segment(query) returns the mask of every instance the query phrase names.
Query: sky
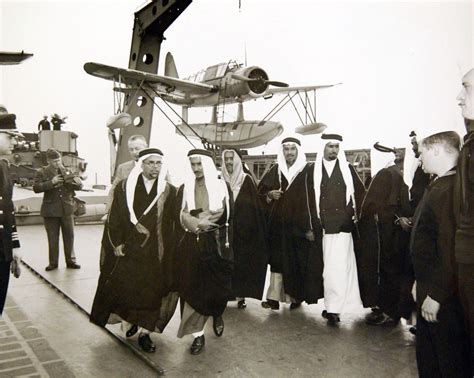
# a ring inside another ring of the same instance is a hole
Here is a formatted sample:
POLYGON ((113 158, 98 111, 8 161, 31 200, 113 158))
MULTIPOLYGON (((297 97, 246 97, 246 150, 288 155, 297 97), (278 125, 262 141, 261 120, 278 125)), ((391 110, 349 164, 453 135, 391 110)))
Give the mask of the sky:
MULTIPOLYGON (((242 0, 240 11, 238 0, 195 0, 167 31, 161 47, 161 60, 168 51, 173 52, 179 75, 184 77, 211 65, 233 59, 244 61, 246 51, 248 64, 261 66, 272 79, 295 85, 325 84, 343 82, 340 86, 318 92, 317 120, 328 125, 327 131, 343 134, 345 148, 368 148, 376 141, 399 147, 406 146, 411 129, 423 135, 445 130, 455 130, 462 134, 464 129, 456 99, 463 74, 474 65, 473 38, 473 1, 394 1, 388 1, 242 0)), ((0 67, 0 102, 16 115, 19 128, 26 132, 34 132, 42 116, 57 113, 68 116, 67 130, 78 133, 78 151, 88 162, 89 179, 105 183, 109 180, 109 149, 105 122, 114 113, 112 83, 87 75, 83 69, 84 63, 91 61, 127 68, 133 23, 133 15, 145 2, 141 0, 47 1, 0 0, 0 51, 28 51, 35 56, 21 65, 0 67)), ((171 169, 179 181, 182 164, 186 164, 186 152, 192 146, 174 132, 174 128, 159 112, 155 111, 150 145, 162 148, 171 169)), ((261 119, 281 98, 245 103, 245 119, 261 119)), ((300 122, 292 107, 288 106, 273 119, 281 122, 285 128, 284 136, 292 134, 300 122)), ((209 121, 211 109, 190 109, 189 122, 209 121)), ((249 153, 276 153, 280 138, 260 148, 251 149, 249 153)), ((318 136, 303 137, 303 147, 308 152, 314 151, 318 136)), ((231 120, 236 106, 225 106, 226 120, 231 120)), ((158 73, 164 73, 161 61, 158 73)))

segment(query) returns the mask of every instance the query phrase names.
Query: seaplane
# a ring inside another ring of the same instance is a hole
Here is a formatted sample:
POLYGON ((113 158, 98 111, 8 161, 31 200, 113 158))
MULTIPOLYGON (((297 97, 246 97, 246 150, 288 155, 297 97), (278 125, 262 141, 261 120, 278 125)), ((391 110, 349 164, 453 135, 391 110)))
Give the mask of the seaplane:
MULTIPOLYGON (((181 122, 175 124, 176 132, 184 137, 200 139, 205 146, 221 146, 239 148, 250 148, 263 145, 282 134, 283 128, 282 123, 271 120, 281 109, 291 102, 302 124, 296 128, 296 132, 305 135, 321 133, 326 128, 325 124, 316 121, 316 91, 340 84, 301 86, 290 86, 285 82, 270 80, 265 70, 257 66, 246 66, 234 60, 210 66, 188 77, 180 79, 173 56, 168 52, 165 59, 164 76, 131 69, 125 69, 92 62, 84 64, 84 69, 88 74, 114 82, 114 91, 126 95, 126 102, 134 101, 138 102, 151 100, 164 113, 162 109, 155 99, 159 98, 178 116, 181 122), (261 120, 244 120, 243 102, 261 98, 270 99, 275 95, 287 95, 261 120), (213 107, 210 123, 188 123, 189 108, 213 107), (229 122, 224 121, 224 112, 223 107, 230 104, 238 104, 237 118, 229 122), (182 109, 180 116, 169 104, 179 105, 182 109), (303 114, 297 110, 303 106, 303 114)), ((127 112, 119 112, 107 122, 109 129, 122 128, 132 124, 139 126, 127 112)))
POLYGON ((33 55, 34 54, 26 53, 23 51, 19 52, 0 52, 0 65, 14 65, 19 64, 25 60, 32 57, 33 55))

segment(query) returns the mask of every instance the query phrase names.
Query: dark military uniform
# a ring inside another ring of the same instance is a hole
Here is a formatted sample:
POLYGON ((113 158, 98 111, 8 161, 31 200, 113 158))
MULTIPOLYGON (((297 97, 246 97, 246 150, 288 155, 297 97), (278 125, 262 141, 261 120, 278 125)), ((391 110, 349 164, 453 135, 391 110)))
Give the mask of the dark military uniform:
POLYGON ((59 247, 59 231, 61 227, 62 233, 66 263, 68 266, 74 265, 76 260, 73 249, 74 237, 74 222, 73 218, 75 189, 81 189, 82 184, 78 185, 73 183, 65 183, 57 187, 53 186, 52 179, 60 173, 55 169, 49 166, 38 170, 33 188, 35 193, 45 192, 40 213, 44 218, 44 223, 48 238, 49 248, 49 262, 50 266, 58 266, 59 247))
POLYGON ((430 184, 416 211, 413 229, 411 234, 410 247, 417 285, 416 292, 418 314, 417 318, 416 351, 418 369, 420 377, 470 377, 467 341, 467 334, 463 326, 463 316, 455 276, 455 243, 456 225, 454 221, 453 197, 455 178, 453 169, 430 184), (424 319, 421 311, 423 303, 428 296, 440 304, 436 322, 431 323, 424 319))
POLYGON ((8 163, 4 160, 0 160, 0 237, 1 241, 0 246, 0 315, 3 311, 8 287, 10 272, 10 265, 13 259, 12 249, 20 247, 15 223, 14 210, 12 199, 13 183, 10 178, 8 168, 8 163))
POLYGON ((472 374, 474 374, 474 132, 470 131, 464 138, 464 144, 460 154, 454 191, 454 209, 456 222, 455 247, 455 257, 457 265, 459 292, 460 299, 463 306, 466 324, 470 337, 470 353, 472 374))

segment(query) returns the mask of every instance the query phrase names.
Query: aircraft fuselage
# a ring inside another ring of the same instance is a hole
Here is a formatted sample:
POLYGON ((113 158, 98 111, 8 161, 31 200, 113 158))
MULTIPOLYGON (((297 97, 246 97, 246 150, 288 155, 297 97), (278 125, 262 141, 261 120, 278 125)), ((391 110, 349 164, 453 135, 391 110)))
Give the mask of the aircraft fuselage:
POLYGON ((187 105, 191 107, 202 107, 215 106, 224 103, 236 103, 245 101, 253 98, 257 98, 262 96, 268 88, 268 84, 258 79, 268 80, 268 76, 264 70, 257 66, 243 67, 235 63, 235 65, 225 63, 210 67, 186 79, 192 81, 215 86, 216 91, 208 94, 191 94, 183 98, 174 97, 171 91, 169 96, 165 95, 161 96, 168 101, 180 105, 187 105), (249 80, 245 82, 242 78, 249 80))

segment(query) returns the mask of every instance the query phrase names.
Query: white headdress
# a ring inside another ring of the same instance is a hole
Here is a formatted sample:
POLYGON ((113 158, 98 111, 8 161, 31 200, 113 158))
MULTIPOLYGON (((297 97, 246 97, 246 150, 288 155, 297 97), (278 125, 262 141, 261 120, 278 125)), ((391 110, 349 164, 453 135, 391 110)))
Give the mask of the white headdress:
MULTIPOLYGON (((203 169, 206 187, 209 195, 209 211, 216 211, 222 208, 224 199, 228 204, 229 198, 227 188, 224 180, 219 178, 219 175, 211 156, 204 150, 192 150, 188 153, 188 157, 200 157, 203 169)), ((189 164, 185 171, 184 190, 182 209, 187 205, 188 211, 195 209, 195 191, 196 177, 189 164)))
MULTIPOLYGON (((413 146, 410 139, 410 144, 406 146, 405 151, 404 161, 403 168, 403 177, 404 181, 410 191, 413 184, 413 179, 416 171, 420 164, 420 159, 415 156, 415 152, 413 150, 413 146)), ((413 131, 410 135, 410 137, 416 137, 416 135, 413 131)), ((411 194, 409 190, 409 197, 411 197, 411 194)))
POLYGON ((371 149, 370 153, 371 173, 372 180, 380 170, 384 168, 387 168, 395 164, 395 149, 387 147, 380 145, 377 141, 371 149))
MULTIPOLYGON (((152 156, 156 156, 163 157, 163 153, 159 149, 153 148, 147 148, 139 152, 138 160, 129 175, 126 182, 126 194, 127 204, 130 215, 130 220, 135 226, 138 222, 138 218, 134 211, 133 206, 135 194, 135 189, 140 175, 143 171, 142 164, 146 159, 152 156)), ((157 194, 144 213, 139 215, 140 216, 146 215, 156 203, 166 187, 167 168, 163 162, 157 181, 157 194)))
POLYGON ((225 181, 229 183, 230 186, 233 193, 233 197, 234 201, 235 201, 239 193, 245 179, 245 173, 243 167, 242 161, 238 153, 234 150, 225 149, 222 154, 222 175, 225 181), (233 153, 233 171, 230 175, 225 164, 225 153, 233 153))
POLYGON ((282 140, 277 156, 277 160, 279 171, 280 189, 281 187, 281 173, 286 179, 289 187, 296 176, 303 170, 307 163, 306 161, 306 157, 302 148, 301 147, 301 143, 299 139, 293 137, 289 137, 282 140), (288 168, 283 152, 283 147, 288 144, 293 144, 297 147, 298 155, 292 166, 288 168))

